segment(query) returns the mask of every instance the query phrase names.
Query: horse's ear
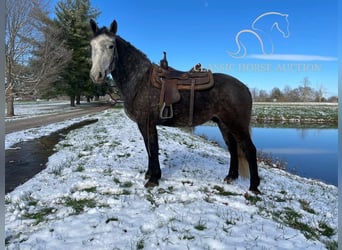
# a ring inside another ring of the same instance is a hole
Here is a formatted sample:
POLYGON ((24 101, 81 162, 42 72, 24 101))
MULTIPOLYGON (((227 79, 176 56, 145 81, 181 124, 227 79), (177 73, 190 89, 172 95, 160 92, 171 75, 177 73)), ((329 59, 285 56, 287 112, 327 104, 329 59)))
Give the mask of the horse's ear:
POLYGON ((98 27, 96 23, 92 18, 90 21, 90 25, 94 35, 95 33, 96 35, 97 30, 98 32, 98 27))
POLYGON ((110 32, 114 34, 115 35, 117 31, 117 23, 115 19, 111 24, 110 27, 110 32))

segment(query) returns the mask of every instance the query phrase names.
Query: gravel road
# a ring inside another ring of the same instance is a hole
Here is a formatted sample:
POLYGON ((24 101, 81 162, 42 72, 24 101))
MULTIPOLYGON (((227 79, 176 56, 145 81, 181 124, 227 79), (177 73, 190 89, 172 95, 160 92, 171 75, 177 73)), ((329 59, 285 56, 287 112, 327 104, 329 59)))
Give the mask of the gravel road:
POLYGON ((65 120, 83 116, 85 115, 97 113, 109 108, 114 105, 107 103, 91 103, 93 104, 82 105, 78 106, 75 110, 62 111, 64 112, 43 115, 32 117, 16 119, 7 119, 5 122, 5 132, 6 134, 23 130, 35 127, 44 126, 53 123, 60 122, 65 120))

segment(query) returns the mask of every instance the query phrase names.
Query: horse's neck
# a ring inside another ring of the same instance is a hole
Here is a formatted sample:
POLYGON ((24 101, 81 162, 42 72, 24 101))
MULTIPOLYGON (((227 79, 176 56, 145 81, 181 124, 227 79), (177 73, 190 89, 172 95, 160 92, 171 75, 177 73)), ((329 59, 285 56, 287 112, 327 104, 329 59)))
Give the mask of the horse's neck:
POLYGON ((151 65, 151 63, 145 55, 126 41, 119 37, 117 39, 118 61, 114 72, 113 77, 116 81, 117 85, 125 99, 128 102, 132 100, 136 94, 141 84, 147 84, 142 81, 151 65))

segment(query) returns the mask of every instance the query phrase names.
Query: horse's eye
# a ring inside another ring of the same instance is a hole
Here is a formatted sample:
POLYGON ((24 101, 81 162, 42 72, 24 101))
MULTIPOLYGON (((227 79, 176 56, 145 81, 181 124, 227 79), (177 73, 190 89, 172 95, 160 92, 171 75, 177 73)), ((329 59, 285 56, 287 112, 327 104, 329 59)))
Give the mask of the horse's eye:
POLYGON ((114 45, 110 45, 109 48, 109 49, 113 49, 114 47, 114 45))

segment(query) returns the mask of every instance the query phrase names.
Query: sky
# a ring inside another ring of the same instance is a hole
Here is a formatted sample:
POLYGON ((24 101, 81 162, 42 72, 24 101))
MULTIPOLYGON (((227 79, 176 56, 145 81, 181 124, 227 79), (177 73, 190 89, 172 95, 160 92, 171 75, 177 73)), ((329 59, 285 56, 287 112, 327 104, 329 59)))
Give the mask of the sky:
POLYGON ((338 0, 264 0, 216 1, 204 0, 144 1, 138 1, 128 0, 124 1, 92 0, 92 6, 102 11, 97 20, 99 26, 109 26, 114 19, 118 22, 118 34, 146 54, 151 61, 157 63, 162 58, 163 50, 167 52, 169 65, 180 70, 187 70, 197 63, 201 63, 203 67, 208 68, 215 72, 230 74, 242 81, 250 88, 264 89, 268 91, 275 87, 283 90, 286 85, 293 89, 303 84, 303 79, 307 76, 313 89, 323 88, 326 97, 338 94, 337 27, 338 14, 337 8, 338 0))

